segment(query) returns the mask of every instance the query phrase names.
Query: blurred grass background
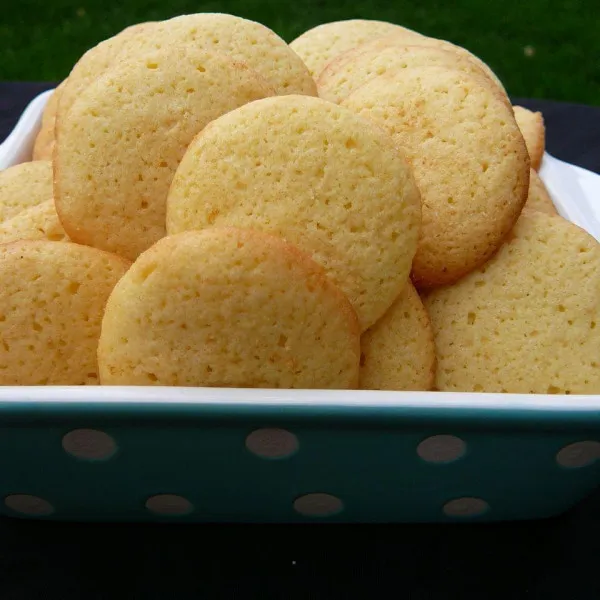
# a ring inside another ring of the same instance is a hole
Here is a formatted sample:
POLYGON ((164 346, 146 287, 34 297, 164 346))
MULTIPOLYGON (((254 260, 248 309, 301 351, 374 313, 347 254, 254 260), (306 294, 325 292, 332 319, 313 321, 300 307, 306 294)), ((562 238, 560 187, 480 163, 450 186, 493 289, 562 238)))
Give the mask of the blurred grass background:
POLYGON ((13 0, 0 19, 0 80, 58 81, 65 77, 78 57, 93 45, 136 22, 162 19, 193 12, 226 12, 261 22, 289 41, 310 27, 333 20, 361 18, 386 20, 412 28, 427 35, 450 40, 469 49, 489 64, 504 82, 511 95, 572 101, 600 105, 600 3, 596 0, 457 0, 453 2, 446 0, 270 0, 225 0, 217 1, 160 0, 13 0))

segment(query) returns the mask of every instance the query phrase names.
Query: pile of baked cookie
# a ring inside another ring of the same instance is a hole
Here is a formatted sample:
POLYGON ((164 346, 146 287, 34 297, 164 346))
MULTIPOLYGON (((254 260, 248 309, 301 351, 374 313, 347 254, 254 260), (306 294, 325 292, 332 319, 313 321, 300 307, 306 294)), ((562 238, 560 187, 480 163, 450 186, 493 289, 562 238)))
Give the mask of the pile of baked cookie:
POLYGON ((512 105, 500 81, 487 65, 464 48, 386 22, 353 20, 326 24, 305 33, 289 45, 261 24, 226 14, 195 14, 130 27, 86 52, 48 100, 31 161, 0 172, 0 383, 4 385, 138 385, 536 393, 600 393, 600 246, 591 236, 558 215, 537 173, 544 153, 543 116, 512 105))

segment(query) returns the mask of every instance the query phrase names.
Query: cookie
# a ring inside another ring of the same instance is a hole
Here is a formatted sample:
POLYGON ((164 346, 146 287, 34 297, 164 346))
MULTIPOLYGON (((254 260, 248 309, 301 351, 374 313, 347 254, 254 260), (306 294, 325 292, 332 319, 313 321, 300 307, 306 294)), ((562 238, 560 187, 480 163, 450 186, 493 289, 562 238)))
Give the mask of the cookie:
POLYGON ((46 241, 20 241, 0 246, 0 351, 0 385, 81 385, 99 383, 96 353, 105 303, 114 286, 127 270, 129 263, 118 257, 95 249, 70 243, 58 243, 46 241))
POLYGON ((173 180, 167 203, 167 230, 170 234, 216 226, 248 227, 279 235, 309 254, 324 267, 331 280, 346 294, 357 313, 363 331, 379 319, 399 294, 406 281, 415 250, 420 228, 420 198, 411 170, 388 134, 350 111, 318 98, 290 95, 251 103, 212 122, 190 145, 173 180))
POLYGON ((89 245, 133 259, 165 235, 166 197, 175 169, 193 137, 218 116, 244 104, 273 93, 254 71, 218 53, 174 46, 119 62, 83 91, 64 120, 58 115, 54 167, 54 188, 57 211, 66 232, 73 241, 89 245))
POLYGON ((52 199, 38 205, 27 208, 12 218, 0 223, 0 245, 19 240, 30 239, 44 239, 50 241, 68 241, 68 238, 58 218, 53 201, 52 199))
POLYGON ((532 169, 539 171, 545 150, 545 128, 543 116, 541 112, 534 112, 520 106, 513 106, 515 118, 524 138, 531 161, 532 169))
POLYGON ((321 74, 317 82, 319 97, 337 103, 341 102, 362 85, 375 77, 388 73, 392 76, 396 70, 407 68, 418 68, 426 66, 441 66, 475 74, 480 77, 485 74, 474 61, 454 52, 431 46, 406 45, 363 51, 356 49, 342 55, 330 63, 321 74))
POLYGON ((482 264, 494 253, 516 221, 526 200, 530 167, 525 145, 510 108, 488 84, 486 80, 467 73, 441 67, 403 68, 392 76, 384 75, 370 80, 347 98, 341 105, 386 127, 411 163, 423 203, 423 227, 412 270, 413 283, 420 289, 452 283, 482 264))
POLYGON ((433 334, 427 313, 413 285, 409 282, 398 298, 382 318, 361 336, 361 346, 360 389, 372 390, 423 391, 431 390, 434 384, 436 356, 433 334))
POLYGON ((129 29, 97 46, 82 57, 69 76, 68 89, 64 92, 59 111, 67 113, 76 97, 92 82, 114 64, 148 53, 178 47, 192 51, 202 51, 219 52, 236 62, 244 63, 261 75, 278 94, 295 93, 316 95, 316 85, 302 61, 279 36, 261 24, 227 14, 211 13, 200 13, 176 17, 169 20, 144 24, 137 29, 129 29))
POLYGON ((10 219, 29 207, 34 206, 51 199, 53 195, 52 172, 52 164, 48 161, 36 161, 19 164, 0 171, 0 223, 10 219))
POLYGON ((59 102, 62 91, 65 84, 62 81, 55 89, 49 97, 43 112, 40 130, 35 139, 32 156, 32 160, 36 161, 41 160, 52 160, 53 153, 55 120, 59 102))
POLYGON ((317 78, 330 61, 345 52, 371 40, 392 34, 400 36, 406 41, 424 37, 416 32, 394 24, 382 21, 355 19, 326 23, 313 28, 307 31, 290 43, 290 47, 296 52, 308 67, 313 77, 317 78))
POLYGON ((442 391, 465 392, 493 392, 559 394, 600 394, 600 300, 600 244, 588 234, 573 224, 559 217, 525 210, 507 241, 489 262, 454 285, 431 292, 424 299, 434 330, 438 360, 436 387, 442 391))
MULTIPOLYGON (((462 47, 445 40, 424 36, 420 36, 407 39, 405 35, 396 32, 376 39, 357 47, 352 52, 360 53, 382 51, 391 48, 396 48, 403 50, 407 44, 414 46, 421 46, 432 47, 447 51, 452 53, 458 57, 468 60, 476 65, 487 77, 494 87, 503 98, 506 103, 510 104, 506 91, 501 81, 489 66, 478 57, 466 49, 462 47)), ((352 60, 352 56, 349 52, 345 59, 352 60)))
POLYGON ((56 109, 57 118, 62 114, 64 119, 73 104, 85 89, 99 77, 113 64, 118 61, 119 53, 122 52, 125 57, 136 49, 136 38, 146 35, 150 35, 155 23, 149 22, 132 25, 126 28, 117 34, 101 42, 83 54, 74 66, 62 85, 56 109))
POLYGON ((524 208, 555 215, 558 214, 553 202, 543 182, 535 170, 531 169, 530 176, 528 197, 524 208))
POLYGON ((146 385, 222 387, 348 389, 358 385, 360 350, 360 333, 356 316, 346 298, 327 278, 324 272, 311 258, 279 238, 250 230, 213 228, 198 232, 189 232, 165 238, 141 255, 115 288, 107 304, 98 351, 101 382, 108 385, 146 385))
POLYGON ((163 48, 170 45, 179 44, 209 51, 220 51, 233 60, 245 63, 263 77, 278 94, 303 94, 313 96, 317 94, 316 85, 306 66, 294 51, 287 45, 285 41, 268 28, 259 23, 228 14, 216 13, 199 13, 176 17, 159 23, 148 35, 140 38, 134 52, 141 52, 163 48))

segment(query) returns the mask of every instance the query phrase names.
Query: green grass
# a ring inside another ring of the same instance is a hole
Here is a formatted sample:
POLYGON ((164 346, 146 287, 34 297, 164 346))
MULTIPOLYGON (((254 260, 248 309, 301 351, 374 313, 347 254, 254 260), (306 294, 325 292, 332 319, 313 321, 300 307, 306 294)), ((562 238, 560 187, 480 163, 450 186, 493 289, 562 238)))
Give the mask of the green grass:
POLYGON ((425 34, 450 40, 464 46, 478 55, 496 71, 512 95, 574 101, 598 105, 600 101, 600 37, 597 26, 598 16, 597 0, 458 0, 454 3, 447 0, 254 0, 224 0, 217 2, 178 0, 124 0, 117 2, 106 0, 82 0, 78 3, 71 0, 12 0, 0 21, 0 80, 59 80, 65 77, 76 60, 86 49, 130 24, 142 21, 164 19, 180 14, 205 11, 227 12, 262 22, 290 41, 308 28, 327 21, 358 17, 387 20, 413 28, 425 34))

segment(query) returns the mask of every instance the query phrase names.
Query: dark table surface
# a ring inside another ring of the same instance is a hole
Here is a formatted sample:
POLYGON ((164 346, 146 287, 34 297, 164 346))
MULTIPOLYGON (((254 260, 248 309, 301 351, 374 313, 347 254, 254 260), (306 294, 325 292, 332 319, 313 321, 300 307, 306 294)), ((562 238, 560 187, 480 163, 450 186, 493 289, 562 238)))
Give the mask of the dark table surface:
MULTIPOLYGON (((463 600, 501 598, 505 600, 538 599, 574 600, 600 598, 600 489, 564 517, 544 521, 482 525, 291 526, 167 525, 105 525, 42 523, 0 519, 0 600, 140 599, 237 598, 259 599, 322 598, 387 598, 463 600)), ((600 108, 515 98, 513 102, 543 112, 547 128, 547 149, 553 156, 600 173, 600 108)), ((6 137, 29 100, 52 85, 37 83, 0 83, 0 141, 6 137)))

